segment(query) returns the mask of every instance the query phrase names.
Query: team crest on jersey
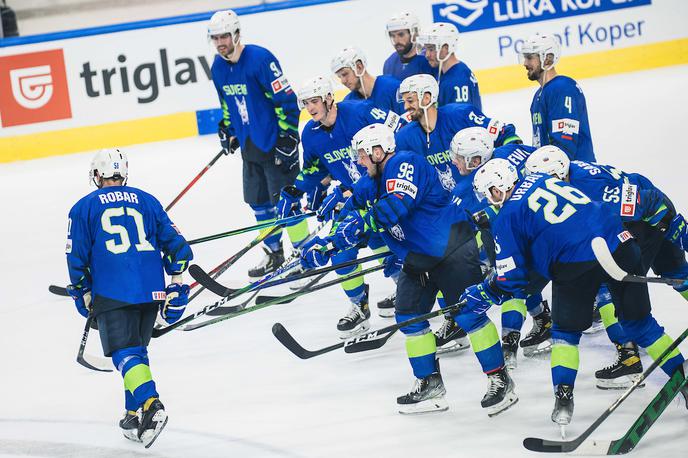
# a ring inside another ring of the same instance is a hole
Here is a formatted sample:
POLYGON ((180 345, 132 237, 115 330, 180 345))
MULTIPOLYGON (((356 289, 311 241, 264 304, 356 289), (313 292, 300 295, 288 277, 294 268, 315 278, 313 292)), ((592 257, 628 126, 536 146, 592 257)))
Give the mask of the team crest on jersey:
POLYGON ((417 186, 408 180, 398 179, 390 179, 386 180, 386 189, 388 193, 400 192, 409 196, 415 199, 417 192, 417 186))
POLYGON ((442 186, 444 189, 450 192, 455 188, 456 184, 452 174, 451 167, 447 164, 446 171, 441 171, 440 169, 436 169, 442 186))
POLYGON ((348 162, 342 161, 342 163, 346 169, 349 176, 352 182, 353 183, 357 182, 360 178, 361 176, 360 172, 353 161, 348 162))
POLYGON ((628 183, 624 183, 622 187, 621 198, 621 204, 620 215, 622 216, 631 217, 635 215, 636 206, 638 197, 637 194, 637 186, 628 183))
POLYGON ((274 94, 276 94, 284 90, 290 89, 290 85, 286 77, 283 76, 276 79, 271 82, 271 86, 274 94))
POLYGON ((239 97, 234 98, 237 108, 241 118, 242 124, 247 125, 250 123, 248 111, 247 106, 246 98, 242 96, 240 101, 239 97))
POLYGON ((405 235, 400 225, 396 224, 389 229, 390 235, 394 238, 399 241, 403 241, 405 239, 405 235))
MULTIPOLYGON (((573 119, 567 118, 552 120, 552 132, 555 133, 561 132, 565 138, 574 134, 579 134, 579 121, 573 119)), ((566 138, 570 140, 573 138, 566 138)))

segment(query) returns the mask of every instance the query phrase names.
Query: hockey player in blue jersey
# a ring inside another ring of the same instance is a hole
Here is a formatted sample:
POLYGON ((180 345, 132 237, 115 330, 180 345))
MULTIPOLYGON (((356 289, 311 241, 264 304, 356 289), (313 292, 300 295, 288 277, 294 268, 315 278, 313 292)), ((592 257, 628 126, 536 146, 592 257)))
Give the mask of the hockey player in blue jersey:
MULTIPOLYGON (((528 175, 519 181, 516 168, 504 159, 493 159, 477 171, 474 180, 474 188, 500 210, 492 225, 497 247, 496 276, 466 289, 461 298, 466 301, 464 312, 484 313, 491 305, 503 303, 510 298, 524 298, 531 270, 552 282, 552 338, 551 369, 555 400, 551 420, 563 428, 570 423, 573 412, 573 393, 578 367, 578 345, 582 332, 591 325, 593 302, 601 284, 607 283, 616 304, 620 322, 628 335, 646 349, 656 359, 673 341, 652 316, 647 284, 613 281, 598 263, 591 249, 592 238, 599 237, 604 239, 618 264, 627 272, 642 274, 642 261, 639 246, 631 234, 622 227, 620 219, 576 188, 548 175, 528 175)), ((670 376, 677 370, 682 370, 683 356, 676 349, 662 360, 660 367, 670 376)))
MULTIPOLYGON (((482 278, 477 246, 470 221, 465 215, 457 214, 450 204, 450 196, 441 186, 435 169, 420 155, 405 151, 396 152, 393 131, 381 124, 374 124, 359 131, 353 139, 352 149, 368 172, 354 186, 353 194, 346 206, 351 210, 339 225, 333 239, 334 246, 343 249, 359 244, 370 232, 379 232, 390 249, 403 264, 398 280, 395 313, 398 323, 428 312, 432 307, 438 291, 442 291, 449 302, 456 303, 463 288, 475 280, 482 278)), ((437 361, 435 336, 430 331, 429 323, 426 321, 400 329, 407 336, 406 349, 416 380, 412 391, 396 399, 400 413, 417 413, 447 409, 444 386, 437 361)), ((472 346, 484 372, 488 375, 489 385, 487 393, 481 403, 490 416, 499 413, 517 400, 512 384, 504 366, 496 328, 486 315, 461 315, 456 318, 469 334, 472 346), (509 386, 508 392, 498 389, 509 386)))
POLYGON ((431 66, 438 69, 438 80, 439 86, 438 103, 439 107, 451 103, 468 103, 482 110, 482 104, 477 79, 468 66, 457 58, 456 54, 459 36, 457 28, 452 23, 434 23, 430 27, 421 29, 417 44, 422 47, 431 66))
POLYGON ((419 53, 416 45, 416 41, 419 31, 419 19, 412 13, 406 12, 402 12, 394 15, 387 21, 386 30, 395 50, 386 60, 383 65, 383 75, 388 75, 397 78, 400 82, 407 77, 417 74, 430 74, 435 76, 437 71, 431 67, 424 55, 419 53))
POLYGON ((190 247, 170 220, 157 199, 144 191, 126 185, 128 166, 126 154, 116 149, 99 151, 92 161, 90 175, 93 183, 99 188, 78 201, 69 212, 66 255, 70 281, 67 290, 74 300, 78 312, 85 317, 92 316, 97 324, 104 355, 112 358, 113 363, 123 377, 125 393, 125 416, 119 423, 126 438, 150 447, 165 426, 167 417, 151 374, 147 349, 158 312, 164 320, 171 324, 180 318, 188 301, 189 286, 184 284, 182 276, 193 256, 190 247), (165 287, 165 271, 172 278, 165 287))
POLYGON ((527 39, 523 44, 519 55, 520 63, 526 68, 528 79, 539 83, 540 87, 535 94, 530 108, 533 133, 532 145, 539 147, 550 144, 558 147, 565 151, 571 160, 596 161, 592 141, 585 97, 579 85, 572 78, 557 74, 555 67, 561 55, 561 48, 559 42, 554 36, 537 34, 527 39))
MULTIPOLYGON (((396 113, 386 112, 367 103, 348 101, 334 103, 334 92, 329 79, 319 76, 308 80, 299 88, 297 95, 299 106, 305 108, 312 118, 302 129, 302 141, 304 164, 303 169, 292 184, 282 189, 278 206, 278 218, 285 218, 300 211, 302 195, 307 194, 309 208, 319 210, 319 219, 331 219, 331 211, 327 210, 344 201, 355 183, 366 170, 355 163, 350 154, 351 140, 357 131, 370 124, 380 122, 396 127, 400 118, 396 113), (340 182, 320 209, 322 194, 327 187, 322 184, 332 180, 340 182)), ((342 338, 347 338, 354 334, 369 329, 369 287, 362 276, 344 282, 342 286, 351 303, 350 311, 336 324, 342 338)), ((350 249, 337 254, 332 259, 333 265, 356 259, 358 249, 350 249)), ((322 267, 321 260, 313 251, 311 256, 303 258, 304 268, 322 267)), ((338 275, 343 276, 361 269, 359 265, 336 270, 338 275)), ((384 244, 378 236, 368 244, 373 249, 384 249, 384 244)), ((320 241, 317 237, 302 247, 304 251, 320 241)))
MULTIPOLYGON (((250 205, 258 222, 265 222, 275 219, 275 205, 281 188, 291 183, 299 173, 298 130, 299 110, 297 106, 296 97, 275 56, 267 49, 254 45, 245 45, 241 43, 239 18, 232 10, 215 12, 208 24, 208 37, 218 52, 211 68, 212 79, 223 111, 223 118, 220 122, 218 133, 222 147, 227 155, 240 148, 243 164, 243 200, 250 205)), ((264 240, 266 257, 247 273, 252 277, 261 277, 272 271, 285 260, 281 240, 281 230, 264 240)), ((306 220, 287 228, 293 245, 297 245, 309 234, 306 220)))
MULTIPOLYGON (((644 271, 652 269, 656 274, 672 278, 688 279, 688 265, 682 248, 666 238, 667 232, 678 215, 671 200, 648 179, 641 174, 627 173, 610 166, 570 160, 561 149, 550 145, 539 149, 525 162, 528 173, 541 173, 553 176, 570 183, 582 191, 593 200, 599 202, 611 213, 620 216, 626 229, 637 239, 641 249, 644 271)), ((617 359, 615 363, 596 372, 597 386, 604 389, 625 389, 636 380, 643 371, 637 345, 629 340, 615 315, 615 308, 607 288, 603 286, 598 295, 597 305, 609 338, 616 345, 617 359)), ((674 288, 688 300, 688 283, 674 288)))
POLYGON ((339 51, 331 61, 331 70, 350 92, 345 96, 344 100, 370 101, 373 106, 388 111, 392 111, 400 115, 404 114, 404 106, 399 97, 399 80, 391 76, 382 75, 374 77, 367 71, 367 61, 365 55, 358 47, 350 46, 339 51))

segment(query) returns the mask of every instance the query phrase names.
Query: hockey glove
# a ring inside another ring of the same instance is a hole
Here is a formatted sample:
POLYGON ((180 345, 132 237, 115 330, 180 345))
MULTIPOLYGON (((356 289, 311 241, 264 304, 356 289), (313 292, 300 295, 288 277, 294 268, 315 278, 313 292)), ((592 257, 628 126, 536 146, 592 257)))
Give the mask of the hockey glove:
POLYGON ((335 211, 337 208, 338 204, 343 203, 346 199, 343 194, 344 190, 338 185, 323 201, 316 213, 316 216, 319 221, 329 221, 333 219, 335 211))
POLYGON ((234 154, 240 146, 239 140, 234 136, 232 136, 229 132, 228 126, 225 125, 224 120, 221 120, 218 125, 218 135, 221 144, 222 150, 225 155, 234 154))
POLYGON ((160 305, 160 315, 168 324, 172 324, 179 320, 183 314, 186 306, 189 300, 189 293, 190 289, 189 285, 174 282, 169 285, 165 288, 166 297, 165 302, 160 305))
POLYGON ((299 206, 301 197, 304 193, 291 184, 282 188, 279 200, 276 206, 278 219, 283 219, 301 212, 299 206))
POLYGON ((486 312, 492 305, 496 304, 500 305, 503 303, 505 298, 494 292, 490 286, 488 280, 487 280, 482 283, 470 286, 464 291, 460 297, 459 301, 467 304, 462 308, 462 312, 468 312, 476 314, 481 314, 486 312))
POLYGON ((684 251, 688 250, 688 225, 684 218, 681 214, 677 214, 670 223, 669 228, 666 236, 669 241, 678 246, 684 251))
POLYGON ((407 216, 411 208, 410 206, 413 201, 411 197, 398 194, 389 194, 378 200, 372 207, 366 219, 367 225, 375 230, 378 228, 390 228, 398 224, 400 220, 407 216))
POLYGON ((386 278, 394 278, 399 275, 399 271, 400 273, 403 263, 396 255, 392 254, 392 255, 386 257, 383 261, 384 268, 383 273, 386 278))
POLYGON ((68 293, 75 302, 75 306, 77 310, 83 317, 87 318, 91 309, 91 302, 92 298, 91 291, 89 287, 79 287, 72 285, 68 285, 66 289, 68 293))
POLYGON ((328 246, 329 240, 318 237, 314 237, 313 239, 307 242, 301 247, 302 253, 300 259, 301 266, 306 270, 324 266, 328 264, 332 254, 331 250, 323 249, 328 246))
POLYGON ((327 187, 321 185, 317 185, 311 189, 307 193, 307 206, 308 210, 312 211, 316 211, 320 207, 327 195, 327 187))
POLYGON ((339 250, 343 250, 357 245, 365 239, 366 233, 366 224, 363 218, 358 211, 355 210, 348 213, 346 217, 338 224, 332 241, 335 247, 339 250))
POLYGON ((275 163, 281 170, 284 174, 288 174, 294 167, 298 166, 298 149, 299 139, 298 134, 285 131, 280 131, 275 144, 275 163))

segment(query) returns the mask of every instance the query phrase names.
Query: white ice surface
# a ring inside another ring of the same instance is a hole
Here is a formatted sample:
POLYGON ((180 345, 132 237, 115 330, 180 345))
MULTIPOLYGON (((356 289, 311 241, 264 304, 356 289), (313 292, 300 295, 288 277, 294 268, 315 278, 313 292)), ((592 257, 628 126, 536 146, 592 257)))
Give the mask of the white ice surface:
MULTIPOLYGON (((175 332, 153 341, 150 349, 153 373, 170 418, 168 426, 150 451, 123 439, 116 424, 124 408, 120 375, 91 372, 74 362, 84 322, 69 300, 48 294, 47 285, 67 283, 63 250, 68 209, 78 198, 90 191, 87 178, 91 154, 87 153, 0 165, 0 202, 2 249, 0 310, 2 362, 0 381, 0 456, 83 456, 388 457, 451 456, 484 457, 533 456, 520 445, 526 436, 558 439, 558 429, 548 420, 553 401, 548 361, 522 359, 514 376, 521 401, 510 410, 490 420, 478 405, 487 382, 471 352, 442 359, 442 367, 450 409, 447 413, 410 417, 395 413, 395 397, 411 388, 412 378, 400 334, 378 351, 350 355, 339 351, 303 362, 277 343, 270 331, 272 323, 281 322, 309 349, 337 342, 335 322, 346 310, 346 300, 338 287, 193 332, 175 332)), ((669 194, 679 209, 687 209, 685 133, 688 116, 688 67, 682 66, 583 81, 598 160, 645 174, 669 194)), ((188 239, 252 224, 252 212, 241 200, 241 158, 224 156, 169 213, 188 239)), ((214 136, 129 147, 130 181, 168 203, 219 149, 214 136)), ((568 431, 571 438, 581 433, 620 393, 594 389, 593 372, 614 358, 613 350, 604 333, 582 338, 574 420, 568 431)), ((688 412, 675 400, 632 454, 638 457, 680 457, 688 448, 688 412)), ((603 439, 620 438, 666 378, 658 371, 618 409, 592 437, 603 439)), ((534 89, 484 96, 486 113, 515 123, 526 142, 530 141, 529 106, 534 89)), ((688 327, 688 304, 668 287, 651 285, 655 315, 673 337, 688 327)), ((250 241, 250 234, 194 246, 195 261, 208 270, 250 241)), ((226 285, 243 286, 247 267, 258 260, 258 248, 220 278, 226 285)), ((370 278, 373 304, 394 290, 392 283, 378 275, 370 278)), ((216 300, 209 292, 189 305, 195 309, 216 300)), ((88 353, 101 353, 95 333, 89 341, 88 353)), ((372 327, 386 326, 390 321, 373 316, 372 327)), ((497 309, 490 312, 498 324, 497 309)))

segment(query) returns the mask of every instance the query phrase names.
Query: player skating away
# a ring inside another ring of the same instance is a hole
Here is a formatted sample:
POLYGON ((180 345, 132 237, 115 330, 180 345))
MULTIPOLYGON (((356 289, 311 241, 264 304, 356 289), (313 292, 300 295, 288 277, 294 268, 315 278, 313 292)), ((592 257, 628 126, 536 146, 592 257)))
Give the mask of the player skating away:
MULTIPOLYGON (((688 279, 688 264, 680 244, 674 243, 667 237, 680 219, 671 200, 648 179, 638 173, 626 173, 612 166, 588 163, 583 161, 571 161, 561 149, 551 145, 537 149, 525 163, 528 173, 541 173, 554 176, 575 186, 593 200, 599 202, 611 213, 620 217, 625 227, 637 240, 641 249, 644 273, 651 268, 656 274, 672 278, 688 279)), ((636 344, 629 340, 617 319, 612 298, 607 288, 603 287, 598 295, 597 303, 607 333, 617 350, 617 362, 595 373, 598 388, 627 388, 643 371, 636 344)), ((684 297, 688 299, 688 283, 674 288, 684 297)))
POLYGON ((158 312, 170 325, 180 318, 188 301, 189 286, 183 283, 182 275, 193 257, 190 247, 170 220, 157 199, 142 190, 127 185, 128 165, 126 154, 116 149, 99 151, 93 159, 90 172, 91 179, 98 189, 79 200, 70 210, 67 240, 67 262, 71 284, 67 288, 80 314, 86 317, 91 314, 97 324, 104 355, 112 358, 113 363, 123 377, 125 393, 125 417, 119 422, 125 437, 150 447, 168 421, 151 373, 147 349, 158 312), (165 272, 172 277, 165 287, 165 272))
POLYGON ((459 32, 453 24, 447 23, 435 23, 427 28, 422 28, 417 41, 422 48, 429 63, 432 67, 438 69, 438 80, 439 84, 438 105, 441 106, 452 103, 468 103, 475 106, 478 110, 482 110, 482 105, 477 78, 466 64, 458 59, 456 55, 459 37, 459 32))
MULTIPOLYGON (((250 205, 259 223, 275 219, 277 197, 284 186, 291 184, 299 172, 298 131, 299 111, 295 95, 276 58, 270 51, 259 46, 242 44, 238 17, 232 10, 216 12, 208 22, 208 37, 218 53, 211 67, 212 78, 223 110, 223 118, 220 122, 218 134, 226 154, 233 153, 240 147, 243 164, 243 189, 244 201, 250 205)), ((271 272, 285 260, 281 240, 281 230, 264 240, 266 257, 247 273, 252 277, 261 277, 271 272)), ((287 228, 293 245, 298 245, 308 234, 307 222, 303 221, 287 228)))
POLYGON ((407 12, 399 12, 388 19, 386 26, 386 30, 390 40, 395 50, 385 61, 383 67, 383 75, 388 75, 397 78, 400 82, 407 77, 417 74, 428 74, 435 75, 437 71, 431 67, 426 58, 423 54, 419 54, 416 44, 416 40, 419 32, 419 20, 415 14, 407 12))
MULTIPOLYGON (((415 75, 405 79, 401 84, 400 89, 407 113, 412 121, 396 134, 395 141, 399 150, 412 151, 423 155, 429 163, 435 167, 444 189, 450 193, 462 178, 457 169, 451 166, 450 144, 453 137, 457 132, 467 127, 482 126, 488 130, 495 144, 499 146, 514 143, 521 143, 520 138, 516 135, 514 126, 510 124, 505 125, 500 121, 486 117, 481 111, 469 104, 451 104, 436 108, 439 87, 437 82, 431 75, 415 75)), ((463 344, 466 334, 451 319, 447 319, 436 333, 441 352, 466 348, 463 344)), ((443 309, 446 303, 441 296, 437 298, 443 309)))
MULTIPOLYGON (((372 123, 383 122, 396 128, 400 118, 397 114, 379 109, 370 104, 351 101, 334 102, 334 92, 329 79, 318 76, 308 79, 299 89, 297 95, 299 107, 306 109, 312 118, 303 128, 301 141, 303 149, 304 166, 294 182, 282 189, 277 208, 279 217, 284 218, 300 211, 300 201, 305 193, 308 197, 308 207, 318 210, 319 220, 331 220, 337 203, 342 203, 350 193, 353 185, 366 170, 357 164, 350 156, 351 140, 357 131, 372 123), (328 188, 321 183, 333 180, 340 182, 323 203, 322 194, 328 188)), ((361 276, 342 283, 343 289, 351 303, 350 311, 338 321, 337 327, 343 339, 369 328, 369 287, 361 276)), ((304 253, 311 253, 302 259, 303 267, 310 268, 324 266, 330 261, 329 257, 308 249, 323 240, 317 237, 302 247, 304 253)), ((331 258, 334 265, 355 259, 359 249, 353 248, 339 253, 331 258)), ((370 240, 369 247, 374 250, 384 250, 384 242, 378 237, 370 240)), ((361 269, 359 265, 336 270, 338 275, 343 276, 361 269)))
MULTIPOLYGON (((496 214, 497 209, 493 208, 485 199, 480 200, 473 189, 473 178, 478 168, 493 158, 505 159, 517 169, 519 176, 523 176, 526 160, 537 148, 520 144, 511 144, 494 148, 493 138, 484 127, 470 127, 457 132, 451 143, 451 152, 452 162, 461 175, 466 178, 458 183, 452 193, 453 202, 459 210, 473 214, 496 214)), ((550 335, 551 321, 547 304, 543 301, 540 291, 534 291, 524 299, 514 298, 501 304, 502 336, 502 347, 506 364, 509 369, 515 369, 517 365, 517 353, 522 329, 527 310, 533 317, 533 328, 520 344, 524 351, 524 355, 529 356, 545 352, 551 345, 550 335)), ((489 218, 476 218, 480 220, 486 220, 487 224, 480 224, 481 242, 485 245, 490 264, 494 262, 494 245, 489 225, 489 218)))
MULTIPOLYGON (((333 239, 334 245, 341 249, 358 244, 369 232, 379 232, 392 252, 404 263, 398 280, 395 314, 398 323, 429 312, 439 290, 450 303, 456 303, 463 288, 473 281, 482 278, 477 245, 471 224, 466 215, 458 213, 451 205, 449 194, 442 187, 435 170, 420 154, 404 151, 396 152, 393 132, 384 125, 376 124, 364 128, 353 138, 352 149, 368 172, 354 186, 354 193, 346 205, 352 210, 338 227, 333 239)), ((413 391, 396 399, 400 413, 415 413, 447 409, 444 386, 435 356, 436 342, 428 321, 401 328, 406 337, 406 349, 416 380, 413 391)), ((490 415, 495 415, 517 400, 511 390, 506 399, 498 387, 511 386, 504 366, 496 328, 485 314, 462 314, 456 317, 457 322, 469 332, 471 343, 484 372, 489 375, 490 385, 482 403, 490 415)))
MULTIPOLYGON (((497 246, 496 277, 468 288, 462 296, 467 302, 466 309, 481 312, 495 304, 500 304, 512 297, 524 298, 530 269, 552 282, 552 338, 551 369, 555 398, 551 420, 563 427, 570 423, 573 412, 573 393, 579 362, 578 345, 582 332, 590 326, 594 299, 602 283, 608 284, 623 327, 629 338, 648 349, 648 354, 657 356, 671 344, 672 340, 652 316, 647 283, 614 282, 597 261, 591 249, 591 240, 596 237, 604 238, 617 263, 627 272, 643 274, 642 259, 637 241, 623 227, 619 218, 576 188, 549 175, 528 175, 519 181, 516 168, 504 159, 493 159, 476 172, 473 187, 501 210, 492 227, 497 246)), ((676 350, 661 362, 662 369, 671 376, 675 370, 682 370, 683 356, 676 350)))
POLYGON ((557 39, 551 35, 536 34, 528 38, 522 45, 519 61, 526 68, 528 80, 539 82, 540 87, 535 94, 530 108, 533 133, 532 145, 539 147, 550 144, 558 147, 565 151, 571 160, 582 160, 594 163, 595 159, 589 123, 585 96, 576 81, 569 77, 557 74, 555 67, 561 55, 561 48, 557 39))
POLYGON ((349 46, 339 51, 331 60, 331 71, 338 77, 341 82, 350 91, 343 100, 362 101, 366 100, 372 102, 373 106, 388 111, 392 111, 400 115, 404 114, 404 106, 399 97, 399 87, 400 81, 395 77, 383 75, 375 77, 370 74, 367 69, 367 59, 361 50, 354 46, 349 46))

